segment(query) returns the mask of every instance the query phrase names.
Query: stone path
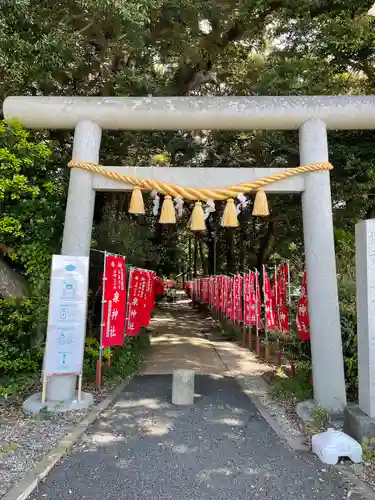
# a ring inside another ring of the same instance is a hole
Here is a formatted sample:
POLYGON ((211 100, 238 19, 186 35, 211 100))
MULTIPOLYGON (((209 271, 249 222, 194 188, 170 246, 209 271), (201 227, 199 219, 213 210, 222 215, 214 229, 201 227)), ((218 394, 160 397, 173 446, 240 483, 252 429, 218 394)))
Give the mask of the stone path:
POLYGON ((208 325, 207 320, 183 307, 174 306, 159 313, 154 323, 156 330, 152 346, 152 352, 144 375, 135 378, 113 407, 108 410, 91 426, 81 442, 76 445, 70 456, 54 469, 45 482, 33 496, 34 500, 88 499, 93 500, 232 500, 257 499, 261 500, 306 499, 365 500, 343 478, 334 468, 324 466, 309 454, 292 452, 267 424, 235 379, 228 375, 228 366, 223 363, 208 340, 201 333, 208 325), (172 378, 170 374, 174 367, 196 367, 201 374, 196 377, 196 401, 193 407, 175 407, 170 402, 172 378))
POLYGON ((209 331, 213 325, 211 319, 200 316, 191 308, 190 303, 178 302, 161 310, 153 320, 152 324, 155 328, 152 338, 152 348, 144 371, 144 375, 171 374, 176 369, 191 369, 202 374, 225 375, 227 371, 225 366, 204 333, 209 331))

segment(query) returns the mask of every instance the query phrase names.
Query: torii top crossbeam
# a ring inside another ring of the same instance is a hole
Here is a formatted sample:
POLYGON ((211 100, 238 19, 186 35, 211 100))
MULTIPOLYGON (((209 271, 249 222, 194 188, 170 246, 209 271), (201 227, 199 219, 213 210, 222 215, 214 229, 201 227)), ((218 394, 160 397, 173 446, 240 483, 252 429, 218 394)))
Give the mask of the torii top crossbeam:
POLYGON ((274 97, 270 96, 240 97, 144 97, 140 98, 124 97, 44 97, 12 96, 5 99, 3 106, 5 119, 18 118, 26 128, 37 129, 73 129, 77 123, 83 120, 91 120, 104 130, 197 130, 201 129, 228 130, 250 130, 261 129, 284 130, 296 130, 308 119, 315 118, 323 121, 328 129, 334 130, 375 129, 375 96, 284 96, 274 97))

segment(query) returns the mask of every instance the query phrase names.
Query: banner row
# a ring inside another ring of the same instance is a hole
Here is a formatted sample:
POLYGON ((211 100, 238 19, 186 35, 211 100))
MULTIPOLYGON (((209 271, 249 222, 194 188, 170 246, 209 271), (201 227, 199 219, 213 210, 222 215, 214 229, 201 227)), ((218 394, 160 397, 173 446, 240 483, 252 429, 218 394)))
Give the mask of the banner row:
POLYGON ((105 254, 104 270, 101 281, 102 300, 101 349, 124 344, 124 336, 137 336, 141 328, 149 326, 151 315, 155 305, 155 298, 164 291, 163 281, 152 271, 131 267, 127 282, 125 256, 105 254))
MULTIPOLYGON (((289 265, 281 265, 274 271, 272 281, 265 269, 263 269, 262 281, 263 285, 261 295, 260 282, 260 273, 256 271, 241 275, 236 275, 232 277, 220 275, 204 278, 199 278, 185 283, 185 290, 191 298, 205 303, 221 312, 232 322, 242 323, 246 326, 250 327, 254 326, 258 329, 263 328, 267 331, 277 331, 281 333, 290 333, 290 308, 291 304, 289 290, 290 280, 289 265)), ((303 277, 297 308, 296 330, 301 340, 310 340, 306 270, 303 277)))

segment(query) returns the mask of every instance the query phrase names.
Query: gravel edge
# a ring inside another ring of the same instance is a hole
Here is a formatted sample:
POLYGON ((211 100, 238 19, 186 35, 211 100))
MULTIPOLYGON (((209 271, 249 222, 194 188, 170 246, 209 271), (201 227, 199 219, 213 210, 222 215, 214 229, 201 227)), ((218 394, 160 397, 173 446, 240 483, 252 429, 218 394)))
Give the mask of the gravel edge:
POLYGON ((26 476, 8 490, 1 498, 1 500, 23 500, 27 499, 59 461, 69 452, 72 447, 81 437, 92 423, 96 420, 98 416, 112 404, 113 404, 120 394, 129 383, 131 379, 130 377, 120 384, 102 401, 98 404, 92 407, 87 416, 82 419, 78 424, 74 425, 73 429, 60 440, 44 457, 35 467, 26 474, 26 476))

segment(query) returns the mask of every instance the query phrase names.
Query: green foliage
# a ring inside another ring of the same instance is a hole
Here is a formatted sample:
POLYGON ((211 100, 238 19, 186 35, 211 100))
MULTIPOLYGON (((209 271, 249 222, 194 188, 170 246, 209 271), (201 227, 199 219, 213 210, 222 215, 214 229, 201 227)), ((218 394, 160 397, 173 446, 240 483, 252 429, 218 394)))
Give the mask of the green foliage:
POLYGON ((16 394, 21 390, 25 390, 35 379, 35 374, 40 371, 43 355, 43 345, 35 345, 35 339, 38 335, 38 330, 40 322, 41 308, 41 304, 31 299, 18 300, 12 299, 0 299, 0 335, 2 340, 0 346, 0 395, 7 396, 16 394))
POLYGON ((278 370, 272 383, 272 392, 274 399, 282 401, 291 401, 293 404, 313 398, 313 390, 312 385, 310 382, 310 375, 309 371, 301 368, 301 366, 297 366, 296 375, 294 378, 287 377, 282 370, 278 370))
POLYGON ((30 383, 29 377, 33 380, 34 374, 40 370, 43 353, 42 347, 47 323, 48 293, 51 256, 59 250, 64 212, 65 182, 62 173, 57 173, 53 166, 57 156, 52 150, 53 145, 40 136, 36 138, 30 134, 16 121, 7 122, 1 121, 0 127, 0 240, 9 248, 8 261, 18 272, 26 277, 31 287, 31 296, 22 300, 0 299, 0 336, 2 340, 0 350, 0 391, 5 395, 13 394, 30 383))
MULTIPOLYGON (((126 337, 124 345, 103 350, 103 378, 104 382, 111 382, 115 379, 122 379, 137 372, 143 359, 143 353, 149 344, 149 337, 147 333, 142 330, 141 334, 137 337, 126 337), (106 370, 106 363, 110 358, 110 369, 106 370)), ((99 342, 95 339, 91 338, 87 338, 85 343, 84 366, 84 375, 86 380, 95 380, 97 362, 99 355, 99 342)))
POLYGON ((54 164, 55 156, 51 148, 54 144, 49 144, 44 140, 36 140, 16 121, 7 122, 2 121, 0 125, 0 241, 5 242, 7 246, 12 248, 11 258, 21 273, 25 274, 36 292, 45 296, 48 289, 51 256, 59 247, 61 238, 64 213, 64 203, 66 191, 66 183, 62 174, 56 172, 54 164))

